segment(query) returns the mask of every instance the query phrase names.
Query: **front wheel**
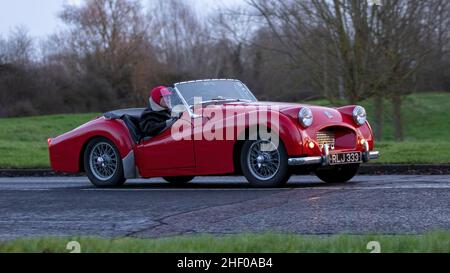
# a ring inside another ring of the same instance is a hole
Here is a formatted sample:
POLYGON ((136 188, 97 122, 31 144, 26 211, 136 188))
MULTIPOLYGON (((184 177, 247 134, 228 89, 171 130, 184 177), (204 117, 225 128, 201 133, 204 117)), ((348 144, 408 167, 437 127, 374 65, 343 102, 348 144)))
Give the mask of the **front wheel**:
POLYGON ((96 187, 118 187, 124 184, 126 180, 124 176, 122 161, 118 150, 114 144, 109 140, 105 138, 96 138, 91 141, 86 148, 84 156, 84 166, 89 179, 96 187))
POLYGON ((345 183, 351 180, 357 173, 359 168, 359 164, 350 164, 352 165, 348 165, 336 166, 324 169, 319 169, 315 171, 316 176, 326 183, 345 183))
POLYGON ((177 185, 183 185, 188 183, 192 181, 195 177, 193 176, 179 176, 175 177, 163 177, 164 180, 172 184, 177 185))
POLYGON ((284 185, 289 179, 291 175, 288 165, 288 156, 283 144, 281 142, 277 145, 270 141, 260 140, 254 141, 246 141, 242 147, 241 156, 241 167, 244 175, 252 186, 257 187, 278 187, 284 185))

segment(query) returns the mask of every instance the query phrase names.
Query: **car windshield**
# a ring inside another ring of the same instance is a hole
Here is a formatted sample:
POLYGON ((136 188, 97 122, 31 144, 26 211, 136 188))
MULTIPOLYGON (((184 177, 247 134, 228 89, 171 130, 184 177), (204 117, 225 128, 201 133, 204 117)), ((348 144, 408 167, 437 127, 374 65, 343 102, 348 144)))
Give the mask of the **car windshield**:
POLYGON ((244 84, 237 80, 207 80, 205 81, 197 81, 181 83, 175 85, 188 104, 191 106, 195 103, 203 102, 215 102, 238 101, 256 101, 256 98, 244 84))

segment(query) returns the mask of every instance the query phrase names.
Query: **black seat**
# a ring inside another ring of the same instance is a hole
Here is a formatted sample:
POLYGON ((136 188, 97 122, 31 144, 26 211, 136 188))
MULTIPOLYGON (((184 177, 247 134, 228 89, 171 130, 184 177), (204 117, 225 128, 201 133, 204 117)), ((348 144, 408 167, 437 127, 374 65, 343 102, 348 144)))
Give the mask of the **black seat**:
POLYGON ((119 119, 123 120, 129 131, 134 141, 137 143, 143 139, 143 134, 140 128, 139 121, 140 121, 140 117, 142 113, 144 110, 144 108, 135 108, 131 109, 125 109, 112 111, 104 114, 104 117, 110 119, 119 119))
MULTIPOLYGON (((119 119, 123 120, 129 131, 133 140, 138 144, 141 140, 148 141, 154 137, 149 136, 145 136, 141 129, 139 124, 141 115, 145 108, 132 108, 130 109, 124 109, 107 112, 103 116, 108 119, 119 119)), ((164 128, 160 133, 161 133, 170 128, 173 124, 170 124, 164 128)))
POLYGON ((121 118, 124 122, 129 130, 132 137, 135 142, 137 143, 143 138, 143 134, 140 128, 139 121, 136 117, 126 114, 121 117, 121 118))

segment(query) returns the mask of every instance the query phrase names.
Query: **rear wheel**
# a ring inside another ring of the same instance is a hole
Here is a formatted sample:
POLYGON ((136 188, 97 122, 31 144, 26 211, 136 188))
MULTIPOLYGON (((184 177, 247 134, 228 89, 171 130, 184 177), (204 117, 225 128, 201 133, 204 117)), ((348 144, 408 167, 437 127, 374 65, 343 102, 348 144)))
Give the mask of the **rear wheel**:
POLYGON ((192 181, 195 177, 193 176, 179 176, 175 177, 163 177, 164 180, 172 184, 177 185, 181 185, 186 184, 192 181))
POLYGON ((88 177, 93 184, 98 187, 118 187, 124 184, 126 180, 124 177, 123 167, 121 158, 117 148, 111 141, 105 138, 96 138, 91 141, 86 148, 84 156, 84 166, 88 177))
POLYGON ((323 169, 319 169, 315 171, 316 176, 326 183, 345 183, 351 180, 357 173, 359 168, 359 164, 350 164, 352 165, 348 165, 334 166, 329 168, 323 169))
POLYGON ((291 175, 288 166, 288 156, 283 144, 281 142, 277 145, 270 141, 263 140, 249 141, 244 142, 241 153, 241 167, 243 173, 251 185, 255 187, 278 187, 284 185, 289 179, 291 175))

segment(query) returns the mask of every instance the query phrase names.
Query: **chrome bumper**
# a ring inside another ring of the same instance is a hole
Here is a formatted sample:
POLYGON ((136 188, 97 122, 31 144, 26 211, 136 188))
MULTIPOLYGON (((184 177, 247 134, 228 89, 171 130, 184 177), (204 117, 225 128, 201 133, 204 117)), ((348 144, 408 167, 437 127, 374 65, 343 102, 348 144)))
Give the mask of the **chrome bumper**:
MULTIPOLYGON (((329 152, 329 147, 328 145, 324 145, 323 151, 323 155, 321 156, 307 157, 293 158, 289 158, 288 161, 288 165, 292 166, 313 165, 317 165, 328 166, 329 164, 328 160, 329 152)), ((363 162, 366 163, 370 161, 371 160, 375 160, 379 158, 380 156, 380 152, 378 151, 369 151, 368 143, 366 142, 364 146, 365 151, 361 154, 363 154, 363 162)))

